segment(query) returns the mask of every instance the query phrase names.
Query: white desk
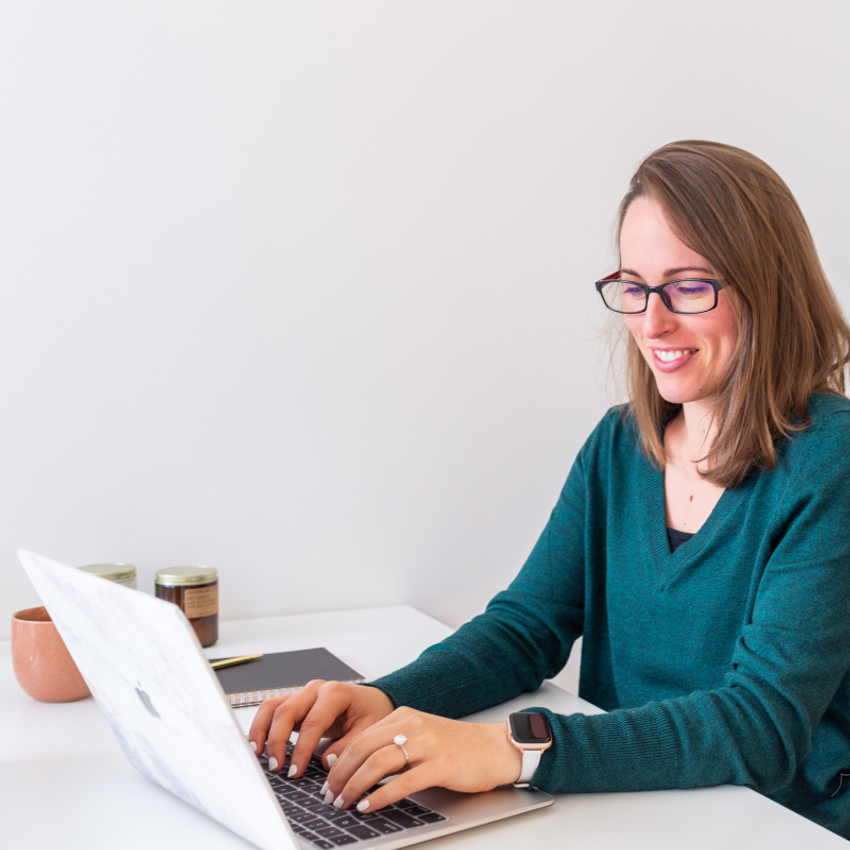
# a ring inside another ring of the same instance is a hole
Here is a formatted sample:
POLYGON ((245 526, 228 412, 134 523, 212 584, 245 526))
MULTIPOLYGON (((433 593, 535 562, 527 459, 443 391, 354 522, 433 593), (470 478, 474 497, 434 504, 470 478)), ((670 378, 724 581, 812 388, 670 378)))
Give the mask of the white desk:
MULTIPOLYGON (((252 846, 136 773, 123 756, 92 698, 69 704, 51 705, 36 703, 19 689, 12 673, 9 642, 0 642, 0 837, 4 848, 128 849, 185 850, 190 848, 247 850, 252 846)), ((734 848, 777 850, 848 848, 845 841, 746 788, 722 787, 698 790, 596 795, 560 795, 553 807, 421 845, 436 850, 490 850, 502 848, 641 848, 683 850, 734 848)), ((370 678, 393 670, 415 657, 422 649, 451 633, 449 628, 411 608, 397 607, 222 623, 220 640, 209 655, 226 655, 324 646, 370 678)), ((511 707, 543 705, 563 713, 596 711, 592 706, 548 683, 538 692, 516 701, 511 707)), ((238 709, 237 713, 246 731, 255 709, 238 709)), ((509 708, 498 709, 492 719, 502 719, 509 708)))

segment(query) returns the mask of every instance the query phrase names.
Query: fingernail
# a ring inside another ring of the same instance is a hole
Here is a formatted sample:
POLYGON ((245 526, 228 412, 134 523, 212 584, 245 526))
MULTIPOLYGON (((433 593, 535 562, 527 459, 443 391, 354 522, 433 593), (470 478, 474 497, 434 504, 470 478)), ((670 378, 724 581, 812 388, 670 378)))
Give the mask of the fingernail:
POLYGON ((330 754, 327 756, 327 760, 328 768, 332 767, 335 762, 338 758, 336 754, 330 754))
POLYGON ((278 762, 276 758, 272 757, 270 758, 269 759, 269 769, 273 771, 276 771, 278 767, 278 762))
POLYGON ((325 794, 324 801, 326 804, 330 804, 334 801, 334 796, 332 791, 328 790, 325 794))
POLYGON ((329 788, 329 782, 327 781, 326 780, 320 790, 320 794, 324 797, 327 793, 329 788))
POLYGON ((364 799, 357 804, 356 809, 360 812, 364 812, 368 810, 370 806, 370 800, 364 799))
POLYGON ((259 754, 259 746, 257 742, 255 741, 251 741, 250 743, 255 754, 259 754))
POLYGON ((344 806, 345 802, 341 794, 334 800, 333 805, 335 808, 340 809, 344 806))
POLYGON ((297 765, 293 764, 292 764, 289 769, 287 775, 288 779, 294 777, 297 772, 297 765))

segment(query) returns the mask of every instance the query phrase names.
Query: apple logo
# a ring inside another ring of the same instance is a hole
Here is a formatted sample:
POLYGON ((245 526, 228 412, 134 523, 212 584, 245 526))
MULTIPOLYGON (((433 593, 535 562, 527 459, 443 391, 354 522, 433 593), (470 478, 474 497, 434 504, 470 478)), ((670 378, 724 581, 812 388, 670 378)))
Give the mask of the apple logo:
POLYGON ((136 687, 135 690, 141 701, 149 713, 155 718, 160 719, 160 716, 154 707, 149 695, 139 687, 136 687))

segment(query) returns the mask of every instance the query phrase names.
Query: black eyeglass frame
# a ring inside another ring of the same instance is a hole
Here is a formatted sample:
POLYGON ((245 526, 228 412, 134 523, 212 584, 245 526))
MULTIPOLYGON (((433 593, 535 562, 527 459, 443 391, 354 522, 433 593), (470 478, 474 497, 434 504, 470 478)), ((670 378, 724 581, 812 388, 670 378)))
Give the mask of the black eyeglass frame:
POLYGON ((729 284, 719 279, 691 278, 675 279, 656 287, 652 287, 638 282, 617 278, 610 277, 596 281, 595 286, 607 309, 623 315, 637 315, 647 311, 650 294, 657 293, 667 309, 676 314, 683 315, 698 315, 715 309, 718 302, 718 292, 729 284), (714 292, 714 304, 707 309, 693 312, 679 311, 674 309, 669 298, 664 290, 671 285, 690 281, 710 284, 714 292), (632 286, 637 286, 645 292, 645 304, 643 310, 633 311, 617 310, 609 305, 605 299, 602 289, 607 285, 613 283, 627 283, 632 286))

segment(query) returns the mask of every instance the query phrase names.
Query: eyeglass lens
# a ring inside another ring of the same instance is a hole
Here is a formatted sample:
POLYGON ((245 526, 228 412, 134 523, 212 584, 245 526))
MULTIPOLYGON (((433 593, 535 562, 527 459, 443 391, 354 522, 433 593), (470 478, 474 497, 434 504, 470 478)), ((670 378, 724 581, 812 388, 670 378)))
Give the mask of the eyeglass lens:
MULTIPOLYGON (((710 310, 715 306, 716 292, 710 283, 697 280, 682 280, 667 284, 662 292, 668 307, 677 312, 686 313, 696 313, 710 310)), ((619 312, 630 313, 642 312, 646 308, 647 294, 643 288, 629 281, 612 280, 602 288, 602 294, 607 306, 619 312)))

